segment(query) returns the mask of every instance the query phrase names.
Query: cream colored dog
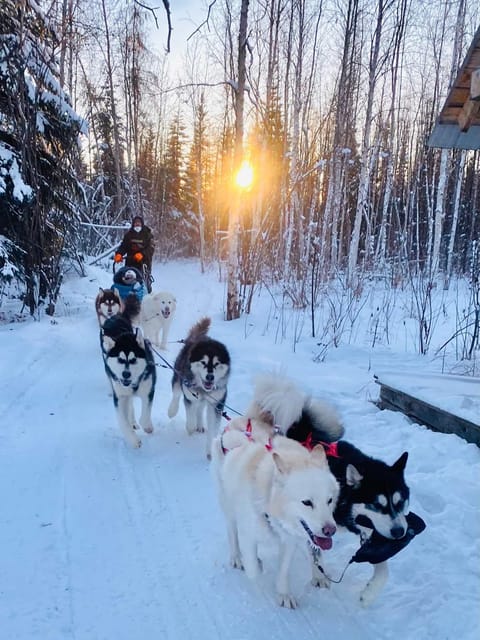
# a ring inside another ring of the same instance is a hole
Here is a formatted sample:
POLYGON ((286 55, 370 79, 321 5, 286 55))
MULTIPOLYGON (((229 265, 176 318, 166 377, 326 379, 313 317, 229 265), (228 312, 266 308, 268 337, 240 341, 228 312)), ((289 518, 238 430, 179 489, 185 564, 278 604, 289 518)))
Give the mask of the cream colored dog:
POLYGON ((269 535, 279 545, 280 556, 276 587, 279 605, 293 609, 298 605, 290 591, 289 578, 290 567, 295 550, 306 546, 306 541, 315 551, 330 549, 336 528, 333 515, 339 492, 339 485, 330 471, 323 446, 317 446, 309 450, 297 442, 282 435, 294 424, 305 419, 323 424, 332 440, 343 433, 343 428, 331 407, 310 399, 297 389, 293 382, 280 376, 268 375, 257 378, 254 398, 245 415, 229 422, 223 433, 216 437, 212 446, 212 468, 218 487, 219 501, 226 517, 232 567, 244 569, 250 578, 255 579, 262 566, 258 556, 259 542, 269 535))
POLYGON ((154 344, 158 345, 160 349, 167 350, 167 341, 170 328, 176 309, 176 299, 174 295, 166 290, 154 293, 144 296, 142 303, 140 321, 145 338, 154 344), (160 332, 163 334, 160 341, 160 332))
POLYGON ((311 452, 297 442, 279 435, 274 438, 273 448, 269 449, 260 443, 244 439, 244 444, 225 452, 219 435, 212 444, 212 461, 218 483, 219 500, 225 516, 230 547, 231 564, 235 568, 245 569, 247 576, 255 581, 263 565, 258 555, 258 546, 267 537, 278 546, 279 562, 276 584, 278 603, 283 607, 294 608, 298 605, 290 589, 290 567, 297 548, 304 550, 308 543, 315 549, 329 549, 332 545, 332 537, 336 530, 333 514, 339 491, 339 486, 329 468, 323 446, 317 446, 311 452))

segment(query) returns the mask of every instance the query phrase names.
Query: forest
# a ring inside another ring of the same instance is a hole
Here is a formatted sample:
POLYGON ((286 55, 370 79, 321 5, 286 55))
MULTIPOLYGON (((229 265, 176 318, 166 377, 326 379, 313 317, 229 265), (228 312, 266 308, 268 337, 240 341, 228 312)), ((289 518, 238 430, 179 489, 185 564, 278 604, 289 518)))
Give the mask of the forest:
POLYGON ((480 5, 472 0, 216 0, 204 2, 200 19, 182 43, 175 42, 175 3, 128 0, 0 0, 0 317, 7 300, 17 300, 19 312, 53 315, 65 272, 72 269, 83 275, 87 265, 109 257, 135 213, 142 215, 155 234, 157 260, 196 257, 202 270, 214 263, 227 281, 226 320, 251 312, 258 287, 275 288, 292 308, 311 309, 311 333, 319 332, 315 318, 320 301, 328 300, 334 314, 355 316, 355 307, 371 288, 409 290, 418 327, 418 350, 428 352, 433 290, 466 284, 469 298, 462 303, 460 325, 469 334, 462 354, 468 356, 478 342, 480 295, 478 279, 480 215, 480 152, 431 148, 427 143, 435 120, 480 23, 480 5), (171 42, 182 46, 181 59, 172 60, 171 42), (249 180, 234 181, 242 167, 249 180))

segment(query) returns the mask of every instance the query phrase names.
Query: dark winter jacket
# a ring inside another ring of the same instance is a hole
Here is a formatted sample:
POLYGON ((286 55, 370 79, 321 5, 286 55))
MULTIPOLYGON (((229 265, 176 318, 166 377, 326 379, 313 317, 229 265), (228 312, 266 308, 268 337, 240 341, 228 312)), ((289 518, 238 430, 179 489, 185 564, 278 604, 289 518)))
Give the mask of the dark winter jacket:
POLYGON ((149 227, 143 225, 141 231, 139 232, 134 231, 133 227, 127 231, 120 245, 116 251, 123 256, 126 256, 126 266, 138 266, 138 263, 134 259, 134 255, 139 252, 144 256, 144 261, 150 268, 154 251, 154 245, 152 233, 149 227))

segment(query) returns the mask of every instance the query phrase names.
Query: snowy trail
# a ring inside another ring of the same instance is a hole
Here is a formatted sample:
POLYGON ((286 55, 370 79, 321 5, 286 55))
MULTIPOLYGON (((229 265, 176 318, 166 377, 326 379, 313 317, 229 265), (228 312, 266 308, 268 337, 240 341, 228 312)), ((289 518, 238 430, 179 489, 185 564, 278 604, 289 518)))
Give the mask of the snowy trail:
MULTIPOLYGON (((386 447, 414 449, 410 478, 418 487, 416 504, 429 519, 432 537, 416 540, 391 567, 391 580, 379 603, 365 612, 356 600, 371 570, 364 565, 352 565, 342 583, 327 590, 315 590, 308 584, 309 570, 306 558, 299 554, 294 583, 301 607, 293 612, 277 607, 273 593, 273 558, 267 559, 267 572, 256 587, 242 573, 229 568, 226 535, 204 451, 204 435, 186 436, 183 411, 171 422, 165 415, 170 396, 170 372, 160 368, 153 415, 155 431, 151 436, 141 433, 142 448, 130 450, 120 435, 100 355, 93 306, 96 282, 84 282, 85 309, 80 314, 59 319, 55 325, 47 321, 0 330, 2 387, 0 410, 5 422, 0 433, 0 638, 7 640, 198 640, 315 639, 324 636, 363 640, 445 640, 454 638, 453 629, 458 629, 463 640, 473 640, 475 624, 464 617, 447 628, 434 611, 437 606, 456 608, 461 601, 473 609, 479 593, 465 593, 441 528, 434 531, 435 520, 443 524, 445 511, 452 522, 460 505, 466 526, 479 529, 473 478, 480 465, 477 451, 457 440, 453 444, 468 455, 472 473, 462 489, 471 508, 440 498, 433 458, 421 461, 419 448, 435 450, 448 479, 455 479, 441 437, 424 430, 417 434, 401 416, 379 411, 358 395, 359 379, 323 372, 303 353, 302 375, 309 381, 320 372, 317 381, 340 407, 348 427, 366 430, 371 453, 380 455, 386 447), (442 558, 437 568, 415 555, 433 543, 442 558), (435 602, 423 594, 422 583, 439 592, 435 602), (427 623, 419 628, 419 616, 427 623)), ((235 340, 216 316, 216 337, 228 342, 234 364, 229 400, 233 407, 243 408, 248 400, 253 367, 265 368, 289 358, 290 346, 267 344, 264 351, 244 348, 245 326, 237 324, 235 340)), ((171 338, 175 341, 201 314, 215 314, 211 279, 202 285, 187 271, 177 274, 177 290, 187 291, 188 304, 180 305, 171 338)), ((355 540, 337 541, 338 560, 330 564, 333 575, 338 575, 355 548, 355 540)), ((166 356, 172 362, 178 347, 173 344, 166 356)), ((478 548, 469 540, 471 555, 478 555, 478 548)))

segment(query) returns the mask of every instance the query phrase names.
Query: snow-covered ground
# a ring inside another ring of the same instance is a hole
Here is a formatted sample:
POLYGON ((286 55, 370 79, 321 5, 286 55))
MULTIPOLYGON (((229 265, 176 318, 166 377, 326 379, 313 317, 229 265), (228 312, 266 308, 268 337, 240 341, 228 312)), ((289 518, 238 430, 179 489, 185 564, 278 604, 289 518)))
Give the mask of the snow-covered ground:
MULTIPOLYGON (((393 348, 352 346, 329 350, 323 361, 314 361, 319 349, 316 340, 305 336, 293 341, 295 322, 285 324, 272 307, 269 293, 255 301, 252 314, 230 323, 223 321, 224 284, 219 282, 215 270, 201 276, 196 262, 155 265, 155 288, 173 290, 179 303, 169 339, 183 338, 191 325, 203 315, 212 317, 211 335, 228 345, 233 364, 228 401, 231 410, 242 411, 249 402, 255 373, 281 369, 314 396, 331 401, 342 415, 347 438, 367 453, 391 463, 405 450, 409 451, 406 477, 411 489, 411 508, 427 522, 427 529, 390 562, 390 577, 384 592, 370 609, 361 609, 357 598, 371 571, 366 564, 351 564, 342 582, 325 591, 310 587, 307 557, 298 554, 294 585, 301 606, 295 611, 278 608, 273 595, 273 555, 267 554, 263 578, 258 586, 229 566, 226 534, 204 450, 204 435, 186 436, 183 411, 172 421, 165 414, 170 398, 170 371, 160 367, 153 414, 155 433, 142 436, 143 448, 133 451, 122 441, 100 355, 94 301, 99 286, 110 286, 110 273, 92 267, 87 278, 71 277, 64 285, 58 318, 0 326, 0 404, 3 426, 0 431, 0 638, 7 640, 267 640, 335 638, 366 640, 477 640, 480 627, 480 449, 455 436, 431 432, 396 413, 378 410, 371 400, 379 396, 373 373, 389 369, 434 372, 437 363, 393 348)), ((338 576, 359 544, 354 536, 339 532, 325 563, 333 576, 338 576)), ((165 355, 172 362, 180 345, 173 341, 165 355)))

